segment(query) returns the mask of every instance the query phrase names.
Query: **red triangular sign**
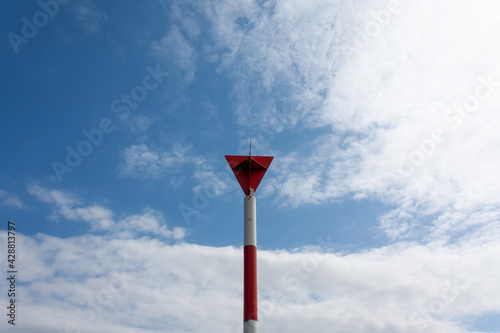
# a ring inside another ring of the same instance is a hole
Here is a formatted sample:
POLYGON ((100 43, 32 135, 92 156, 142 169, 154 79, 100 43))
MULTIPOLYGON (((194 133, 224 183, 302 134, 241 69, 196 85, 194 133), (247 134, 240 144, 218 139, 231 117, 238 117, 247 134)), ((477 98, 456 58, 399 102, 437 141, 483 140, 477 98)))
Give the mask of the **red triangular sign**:
POLYGON ((249 156, 227 155, 225 157, 245 194, 246 195, 250 195, 250 187, 255 192, 274 157, 270 156, 249 156))

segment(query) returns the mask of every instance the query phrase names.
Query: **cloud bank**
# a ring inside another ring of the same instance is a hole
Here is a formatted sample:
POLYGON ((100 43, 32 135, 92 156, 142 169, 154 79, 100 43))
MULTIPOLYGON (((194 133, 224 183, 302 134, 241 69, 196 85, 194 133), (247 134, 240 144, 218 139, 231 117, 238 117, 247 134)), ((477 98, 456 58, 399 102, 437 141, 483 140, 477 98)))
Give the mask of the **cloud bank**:
MULTIPOLYGON (((242 308, 242 249, 230 247, 220 248, 183 243, 174 245, 147 237, 128 239, 105 236, 87 235, 63 239, 41 234, 32 237, 18 235, 18 247, 23 256, 18 269, 22 273, 19 288, 19 332, 63 332, 68 326, 76 331, 109 332, 241 332, 242 308)), ((260 325, 262 331, 313 332, 432 332, 446 333, 469 332, 476 317, 500 309, 500 303, 496 295, 500 292, 496 277, 500 274, 497 262, 500 245, 496 242, 488 242, 478 245, 471 241, 464 241, 457 246, 424 246, 412 243, 404 243, 350 254, 334 253, 327 238, 318 240, 317 246, 289 251, 260 251, 258 258, 260 325)), ((0 246, 5 246, 6 232, 0 232, 0 246)), ((2 280, 0 288, 7 288, 6 281, 2 280)))

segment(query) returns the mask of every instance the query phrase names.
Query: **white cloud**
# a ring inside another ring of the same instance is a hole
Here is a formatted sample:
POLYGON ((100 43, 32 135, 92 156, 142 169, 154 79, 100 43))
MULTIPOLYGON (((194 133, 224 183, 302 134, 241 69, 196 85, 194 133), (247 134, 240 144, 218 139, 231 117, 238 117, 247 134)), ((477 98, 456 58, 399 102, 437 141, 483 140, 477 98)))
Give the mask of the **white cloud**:
POLYGON ((184 228, 174 227, 172 230, 167 228, 167 224, 163 216, 162 212, 147 207, 141 214, 137 214, 116 218, 114 212, 105 206, 93 203, 87 203, 83 200, 76 199, 73 195, 68 192, 48 189, 37 185, 29 185, 28 192, 36 197, 43 202, 47 203, 54 207, 51 219, 58 219, 62 218, 75 221, 83 221, 89 223, 93 231, 106 231, 118 236, 128 238, 138 235, 148 234, 178 240, 183 239, 186 233, 184 228))
POLYGON ((183 11, 180 7, 173 4, 169 4, 170 6, 171 14, 175 20, 181 26, 183 31, 185 31, 189 38, 190 39, 197 39, 201 33, 201 28, 199 23, 193 12, 183 11))
POLYGON ((249 1, 237 6, 216 2, 201 6, 200 12, 212 23, 211 31, 221 60, 220 71, 233 76, 235 84, 232 94, 239 106, 237 113, 240 123, 252 126, 252 121, 278 132, 286 126, 296 129, 315 128, 331 129, 331 132, 304 146, 305 153, 282 156, 272 166, 279 176, 272 181, 280 202, 295 205, 327 203, 347 196, 375 199, 396 207, 394 211, 380 217, 382 229, 392 237, 422 236, 427 240, 458 235, 469 227, 495 226, 498 220, 494 217, 500 206, 497 194, 500 189, 500 158, 496 152, 499 138, 500 117, 496 111, 500 108, 500 39, 494 32, 500 29, 497 13, 500 9, 500 3, 487 0, 473 2, 465 1, 437 0, 421 2, 401 1, 396 9, 387 1, 341 3, 328 1, 302 2, 276 1, 259 4, 249 1), (410 171, 400 175, 405 165, 410 171), (411 159, 416 166, 407 166, 411 159))
MULTIPOLYGON (((242 106, 238 113, 242 125, 247 123, 250 109, 259 121, 279 131, 287 124, 295 128, 324 127, 333 130, 304 147, 306 154, 292 153, 275 160, 273 168, 279 176, 268 180, 278 194, 277 200, 297 205, 326 203, 349 196, 382 200, 395 208, 380 217, 380 227, 393 239, 422 236, 426 245, 408 242, 349 254, 326 253, 320 250, 259 251, 260 321, 263 332, 415 332, 464 333, 473 330, 472 319, 487 313, 500 313, 498 252, 500 231, 497 171, 500 165, 497 151, 500 100, 497 88, 471 113, 448 113, 457 104, 472 102, 483 79, 500 80, 497 2, 435 0, 420 4, 408 2, 361 48, 352 50, 358 34, 376 21, 372 13, 387 9, 387 1, 339 5, 330 1, 299 2, 281 1, 261 3, 242 1, 237 4, 215 2, 200 4, 197 8, 211 19, 216 43, 211 52, 224 50, 219 70, 232 72, 237 83, 233 95, 242 106), (402 158, 408 160, 411 156, 422 159, 404 175, 399 174, 402 158), (447 140, 428 146, 437 128, 443 130, 447 140)), ((24 266, 25 328, 42 332, 61 331, 69 320, 92 332, 239 332, 241 321, 241 249, 211 247, 188 244, 168 245, 156 239, 100 236, 84 236, 67 239, 41 235, 23 238, 22 247, 27 254, 24 266), (113 272, 125 272, 123 290, 115 293, 117 277, 113 272)), ((152 233, 172 238, 183 238, 183 229, 166 230, 162 213, 147 208, 140 214, 118 218, 105 206, 85 203, 60 191, 31 186, 29 192, 55 207, 55 215, 88 222, 96 228, 108 228, 111 222, 123 235, 152 233)), ((177 154, 139 144, 125 149, 121 175, 156 179, 176 170, 172 166, 187 163, 183 146, 177 154)), ((156 47, 191 77, 195 69, 192 47, 176 25, 156 47)), ((195 179, 218 179, 218 175, 202 165, 195 169, 195 179)), ((200 34, 193 22, 188 22, 190 39, 200 34)), ((0 288, 6 291, 5 280, 1 280, 0 288)))
POLYGON ((192 190, 196 193, 201 191, 204 193, 210 198, 226 193, 229 186, 228 184, 234 184, 232 175, 227 172, 222 171, 218 172, 215 171, 215 167, 219 164, 206 158, 199 156, 194 160, 195 166, 195 170, 192 176, 197 180, 198 184, 192 190))
MULTIPOLYGON (((19 288, 23 296, 21 332, 61 332, 69 321, 81 328, 95 332, 208 332, 238 332, 242 319, 242 249, 209 247, 190 244, 169 245, 155 239, 127 239, 88 235, 64 239, 41 234, 34 237, 19 235, 19 247, 26 254, 19 267, 23 283, 19 288)), ((292 251, 259 251, 258 258, 260 325, 262 331, 311 332, 394 332, 461 333, 470 332, 472 319, 487 313, 500 312, 499 287, 497 282, 499 243, 495 241, 478 244, 471 238, 453 246, 430 244, 426 246, 406 243, 349 254, 335 254, 320 246, 292 251)), ((0 248, 5 246, 5 232, 0 232, 0 248)), ((0 288, 6 290, 6 279, 0 281, 0 288)))
POLYGON ((3 205, 19 209, 26 209, 26 207, 22 201, 16 196, 2 189, 0 189, 0 204, 3 205))
POLYGON ((85 0, 74 6, 74 13, 75 19, 85 30, 85 31, 94 33, 100 31, 104 22, 106 22, 108 19, 106 12, 98 8, 98 7, 93 1, 85 0))
POLYGON ((36 197, 43 202, 47 203, 55 207, 52 214, 51 218, 57 220, 62 217, 69 220, 82 220, 89 223, 94 230, 109 230, 113 225, 113 213, 104 206, 95 204, 85 205, 84 201, 78 199, 73 195, 68 192, 46 188, 36 185, 30 185, 27 192, 36 197))
POLYGON ((185 146, 178 144, 173 145, 171 151, 166 151, 152 147, 149 147, 145 144, 136 144, 124 149, 123 156, 124 161, 119 165, 119 172, 121 176, 126 176, 139 179, 157 179, 173 175, 180 172, 183 168, 192 159, 188 156, 188 152, 191 146, 185 146))
POLYGON ((141 115, 137 115, 139 116, 133 116, 129 118, 131 119, 126 119, 125 122, 128 126, 131 131, 134 132, 138 133, 146 131, 150 128, 154 121, 154 118, 141 115))
MULTIPOLYGON (((167 60, 175 65, 183 74, 183 80, 186 85, 193 81, 197 67, 196 64, 196 53, 191 43, 184 35, 178 26, 173 24, 161 41, 152 44, 152 49, 155 54, 161 58, 167 60)), ((191 35, 197 35, 190 28, 191 35)))
POLYGON ((113 215, 112 211, 105 207, 98 205, 94 204, 86 207, 79 208, 73 209, 76 213, 77 218, 81 219, 92 224, 95 229, 102 230, 108 230, 113 227, 114 223, 112 219, 113 215))
POLYGON ((71 194, 62 192, 58 190, 50 190, 46 188, 36 185, 30 185, 27 189, 30 194, 35 196, 43 202, 48 203, 52 203, 56 204, 60 206, 72 205, 75 203, 76 199, 75 200, 71 194))
POLYGON ((180 239, 184 238, 185 234, 185 229, 176 227, 172 230, 167 229, 165 221, 162 213, 158 211, 151 209, 146 209, 142 214, 138 215, 134 215, 128 216, 119 223, 121 228, 127 231, 131 230, 133 231, 137 231, 141 233, 151 233, 156 235, 160 235, 169 238, 180 239))
POLYGON ((345 3, 341 6, 330 1, 300 2, 280 1, 258 4, 252 1, 243 1, 235 5, 216 3, 206 4, 199 6, 200 10, 210 21, 212 30, 219 52, 223 53, 219 70, 233 77, 235 82, 232 95, 236 100, 238 118, 240 123, 266 125, 273 123, 280 130, 279 122, 294 126, 306 115, 320 106, 327 88, 331 86, 337 65, 335 61, 339 54, 339 46, 343 39, 344 24, 352 19, 361 9, 350 3, 345 3))

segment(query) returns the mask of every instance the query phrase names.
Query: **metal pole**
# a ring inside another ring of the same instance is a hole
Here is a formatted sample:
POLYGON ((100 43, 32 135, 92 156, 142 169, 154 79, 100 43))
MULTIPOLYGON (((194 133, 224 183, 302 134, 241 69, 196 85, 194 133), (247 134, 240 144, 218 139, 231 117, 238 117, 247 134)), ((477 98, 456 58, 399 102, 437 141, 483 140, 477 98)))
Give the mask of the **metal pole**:
POLYGON ((244 333, 258 333, 258 314, 257 291, 257 264, 256 219, 256 199, 254 193, 272 161, 274 157, 270 156, 251 156, 251 146, 249 156, 225 155, 225 157, 237 179, 242 189, 246 196, 244 200, 244 286, 244 299, 243 303, 244 311, 244 333))
POLYGON ((250 189, 250 194, 244 198, 244 333, 258 333, 258 318, 257 295, 257 268, 256 215, 256 198, 252 189, 250 189))

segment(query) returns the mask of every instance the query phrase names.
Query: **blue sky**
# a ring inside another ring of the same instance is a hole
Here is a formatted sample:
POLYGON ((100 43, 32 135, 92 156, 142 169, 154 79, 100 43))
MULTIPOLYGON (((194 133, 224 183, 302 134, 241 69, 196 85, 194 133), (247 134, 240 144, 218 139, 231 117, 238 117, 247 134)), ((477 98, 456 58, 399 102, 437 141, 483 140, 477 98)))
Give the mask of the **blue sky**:
MULTIPOLYGON (((494 0, 355 1, 221 1, 129 1, 43 0, 0 2, 1 24, 0 143, 3 159, 0 169, 0 208, 5 227, 9 219, 17 222, 19 283, 18 320, 15 329, 3 319, 0 327, 7 332, 239 332, 242 318, 242 192, 223 155, 247 154, 251 138, 253 154, 275 157, 257 192, 258 216, 260 331, 265 332, 500 332, 499 276, 500 224, 498 133, 500 100, 499 4, 494 0)), ((0 247, 6 249, 6 233, 1 231, 0 247)), ((0 293, 3 305, 8 303, 6 292, 0 293)), ((2 279, 0 290, 9 289, 2 279)), ((0 263, 6 272, 6 257, 0 263)))

